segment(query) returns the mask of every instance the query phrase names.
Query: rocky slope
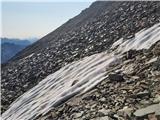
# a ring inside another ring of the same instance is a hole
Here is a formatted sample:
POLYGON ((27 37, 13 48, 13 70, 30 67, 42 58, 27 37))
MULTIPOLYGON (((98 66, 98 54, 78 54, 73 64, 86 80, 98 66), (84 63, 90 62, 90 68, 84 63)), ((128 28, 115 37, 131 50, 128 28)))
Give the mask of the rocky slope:
POLYGON ((23 120, 38 119, 41 115, 43 116, 51 111, 52 116, 47 116, 40 118, 41 119, 46 119, 50 117, 50 119, 77 119, 98 119, 105 119, 109 118, 118 119, 123 119, 127 117, 126 119, 133 119, 137 117, 142 117, 147 114, 154 113, 156 114, 151 114, 152 117, 159 118, 159 104, 154 104, 155 103, 159 103, 159 66, 159 56, 160 52, 159 48, 160 42, 160 23, 146 29, 144 29, 135 34, 135 38, 125 39, 120 39, 114 43, 110 49, 105 52, 86 57, 80 60, 67 65, 56 72, 48 76, 32 89, 27 92, 17 99, 3 115, 4 120, 10 120, 14 119, 23 120), (71 105, 68 110, 68 106, 64 105, 62 110, 61 108, 57 108, 56 107, 64 103, 68 100, 75 96, 77 97, 70 100, 69 104, 71 105), (139 108, 145 106, 141 106, 140 101, 146 105, 153 104, 153 105, 141 110, 136 111, 133 115, 134 111, 139 108), (89 109, 85 109, 86 105, 90 106, 94 105, 97 108, 89 109), (129 112, 130 116, 126 116, 123 114, 124 110, 129 112), (81 102, 75 102, 76 99, 81 99, 81 102), (107 111, 113 112, 111 116, 107 111), (141 87, 141 81, 142 80, 144 85, 141 87), (91 93, 85 93, 92 89, 91 93), (53 111, 54 108, 58 110, 58 111, 53 111), (62 112, 58 113, 59 109, 62 112), (84 94, 84 97, 80 95, 84 94), (85 100, 85 104, 83 103, 85 100), (97 113, 100 111, 101 113, 97 113))
POLYGON ((46 114, 36 119, 41 120, 160 120, 160 48, 160 41, 155 44, 148 50, 132 50, 127 52, 123 54, 122 61, 124 61, 115 66, 111 66, 109 70, 107 70, 108 77, 100 83, 88 93, 78 96, 74 97, 67 102, 60 106, 56 108, 52 108, 52 110, 46 114))
MULTIPOLYGON (((110 48, 111 45, 116 41, 121 38, 125 38, 125 39, 133 37, 135 33, 136 33, 144 28, 149 28, 155 24, 160 22, 160 15, 159 11, 160 7, 160 2, 95 2, 91 7, 84 11, 78 16, 77 16, 63 25, 55 31, 49 34, 43 38, 38 42, 27 48, 19 54, 6 65, 2 67, 2 107, 4 110, 19 96, 34 86, 40 81, 48 75, 56 71, 67 64, 71 62, 90 55, 101 52, 110 48), (90 11, 94 11, 93 13, 90 11)), ((60 113, 60 118, 64 119, 64 115, 70 117, 69 114, 71 114, 68 109, 68 113, 61 115, 64 111, 60 113)), ((126 85, 126 82, 121 82, 117 84, 122 84, 126 85)), ((84 102, 81 106, 85 105, 85 100, 84 102)), ((112 93, 114 89, 114 86, 113 88, 112 93)), ((67 109, 67 107, 63 108, 67 109)))

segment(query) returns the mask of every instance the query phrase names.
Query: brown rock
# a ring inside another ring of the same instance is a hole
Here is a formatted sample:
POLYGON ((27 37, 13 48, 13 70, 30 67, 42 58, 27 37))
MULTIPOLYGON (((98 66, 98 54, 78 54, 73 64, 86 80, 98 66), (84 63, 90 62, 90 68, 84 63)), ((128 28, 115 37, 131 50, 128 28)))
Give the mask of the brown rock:
POLYGON ((148 117, 149 120, 158 120, 156 116, 154 115, 156 114, 149 114, 148 117))

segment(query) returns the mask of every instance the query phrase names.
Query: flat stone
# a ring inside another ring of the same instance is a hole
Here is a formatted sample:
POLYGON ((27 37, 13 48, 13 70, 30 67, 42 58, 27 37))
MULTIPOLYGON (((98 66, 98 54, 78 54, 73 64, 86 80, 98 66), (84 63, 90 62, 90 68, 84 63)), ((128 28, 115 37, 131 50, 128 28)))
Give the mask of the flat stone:
POLYGON ((104 97, 99 100, 101 102, 105 102, 106 101, 106 97, 105 99, 104 97))
POLYGON ((103 116, 105 117, 98 117, 90 120, 114 120, 112 119, 108 116, 103 116))
POLYGON ((110 114, 111 110, 102 108, 103 109, 99 110, 99 112, 106 116, 110 114))
POLYGON ((93 104, 91 107, 92 109, 96 108, 97 104, 93 104))
POLYGON ((82 111, 80 112, 75 114, 74 117, 75 118, 80 118, 83 114, 85 112, 82 111))
POLYGON ((147 62, 145 63, 148 64, 155 62, 156 60, 157 62, 158 57, 156 57, 151 59, 147 62))
POLYGON ((149 91, 145 90, 145 91, 137 93, 137 95, 135 96, 140 97, 149 96, 150 95, 149 91))
POLYGON ((125 66, 122 67, 123 73, 125 74, 129 74, 130 75, 134 73, 135 71, 135 66, 137 66, 133 63, 132 63, 130 64, 129 64, 125 66))
POLYGON ((156 95, 155 99, 152 101, 155 103, 160 103, 160 95, 156 95))
POLYGON ((150 103, 150 101, 146 100, 142 100, 141 99, 140 104, 145 105, 149 105, 150 103))
POLYGON ((145 108, 140 109, 135 111, 134 114, 136 117, 142 117, 152 113, 155 113, 156 115, 160 115, 160 104, 154 104, 152 105, 151 105, 145 108))
POLYGON ((159 103, 159 108, 156 110, 155 115, 159 117, 160 117, 160 105, 159 103))
POLYGON ((118 113, 120 113, 122 115, 126 116, 126 115, 130 117, 133 111, 133 108, 128 108, 128 106, 124 107, 124 108, 119 110, 118 113))

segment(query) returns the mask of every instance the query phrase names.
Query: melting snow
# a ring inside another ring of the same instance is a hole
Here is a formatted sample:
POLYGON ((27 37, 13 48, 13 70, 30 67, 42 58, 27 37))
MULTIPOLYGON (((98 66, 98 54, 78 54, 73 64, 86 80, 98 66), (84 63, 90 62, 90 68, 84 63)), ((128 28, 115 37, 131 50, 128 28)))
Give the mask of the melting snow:
POLYGON ((116 48, 116 46, 117 48, 118 46, 117 51, 122 53, 130 50, 131 49, 139 50, 142 49, 148 49, 155 43, 160 40, 160 23, 156 24, 150 28, 141 30, 141 31, 135 34, 135 38, 132 38, 127 40, 123 40, 122 38, 117 41, 112 45, 112 49, 116 48))
POLYGON ((75 95, 79 94, 84 93, 92 88, 100 82, 105 79, 106 75, 106 72, 110 65, 119 62, 120 54, 127 51, 131 49, 135 49, 137 50, 142 49, 146 49, 150 48, 153 44, 159 40, 160 40, 160 23, 159 23, 150 28, 142 30, 135 35, 135 38, 130 39, 125 41, 124 42, 122 38, 113 44, 112 48, 118 48, 114 51, 116 52, 120 52, 119 56, 117 56, 113 54, 109 54, 106 52, 101 53, 86 57, 81 60, 72 63, 67 65, 56 72, 50 75, 44 79, 36 86, 18 98, 15 102, 10 105, 10 107, 2 116, 4 120, 32 120, 36 118, 38 116, 46 113, 54 107, 55 107, 67 100, 75 95))
POLYGON ((58 71, 50 75, 43 80, 36 86, 32 89, 24 94, 20 97, 13 103, 12 104, 9 110, 8 110, 3 114, 3 118, 7 120, 27 120, 36 118, 38 115, 47 113, 51 108, 58 105, 62 102, 75 95, 79 93, 83 93, 87 91, 103 80, 105 77, 107 67, 112 63, 117 62, 117 58, 110 54, 109 56, 105 51, 104 53, 93 55, 89 57, 84 58, 83 60, 79 61, 69 64, 58 71))

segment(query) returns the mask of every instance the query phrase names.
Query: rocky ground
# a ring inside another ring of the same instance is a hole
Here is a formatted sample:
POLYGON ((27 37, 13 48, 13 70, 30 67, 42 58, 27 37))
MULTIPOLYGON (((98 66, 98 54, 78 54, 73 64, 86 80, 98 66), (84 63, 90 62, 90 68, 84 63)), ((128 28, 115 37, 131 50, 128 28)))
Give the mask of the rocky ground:
POLYGON ((122 60, 121 64, 110 66, 109 74, 106 75, 106 79, 99 84, 93 89, 86 94, 77 96, 71 99, 67 102, 49 112, 47 115, 36 118, 39 120, 160 120, 160 40, 148 50, 138 50, 140 51, 131 50, 123 54, 122 60))
MULTIPOLYGON (((68 30, 63 30, 63 32, 52 33, 43 38, 38 42, 26 49, 11 62, 2 66, 2 78, 1 82, 2 104, 2 112, 6 110, 8 107, 15 99, 34 86, 48 75, 56 71, 65 65, 71 62, 87 56, 107 50, 112 43, 122 37, 127 37, 135 33, 144 28, 150 27, 156 23, 160 22, 160 2, 110 2, 111 7, 107 8, 104 4, 104 10, 96 17, 91 20, 81 21, 83 24, 68 30)), ((114 80, 114 74, 110 76, 112 80, 108 78, 100 84, 92 91, 86 95, 86 94, 81 97, 77 97, 72 99, 73 102, 69 102, 60 107, 48 114, 47 119, 79 119, 113 119, 128 117, 132 120, 132 111, 146 106, 155 103, 156 100, 159 101, 159 82, 160 76, 158 71, 159 69, 159 57, 156 61, 146 64, 145 63, 156 56, 150 51, 136 51, 133 55, 132 51, 128 56, 124 55, 124 62, 116 67, 112 66, 111 69, 116 69, 111 72, 119 71, 115 75, 119 77, 114 80), (125 70, 120 70, 122 68, 125 70)), ((153 117, 156 115, 150 113, 148 117, 153 117)))
MULTIPOLYGON (((16 58, 4 65, 2 65, 2 78, 1 82, 2 104, 2 112, 6 110, 11 103, 18 97, 36 85, 40 81, 50 74, 53 73, 62 67, 71 62, 90 55, 101 52, 108 49, 111 44, 117 40, 122 37, 126 38, 132 35, 142 29, 147 28, 155 24, 160 22, 160 1, 154 2, 100 2, 94 3, 90 9, 98 13, 90 20, 90 15, 84 18, 84 19, 77 23, 77 22, 74 18, 65 24, 56 31, 49 34, 31 46, 27 48, 15 57, 16 58), (98 11, 101 6, 104 10, 101 9, 99 13, 98 11), (76 23, 78 24, 71 25, 72 22, 76 23)), ((98 86, 107 91, 109 89, 109 93, 106 97, 112 94, 117 91, 120 92, 116 94, 120 94, 123 90, 118 90, 127 84, 128 86, 132 86, 138 82, 143 80, 150 85, 149 80, 139 76, 140 78, 133 77, 133 78, 126 73, 125 76, 125 82, 111 82, 106 84, 105 83, 106 87, 98 86), (126 81, 131 81, 135 79, 138 81, 128 84, 126 81), (117 88, 116 89, 114 85, 117 84, 117 88), (110 84, 112 87, 107 88, 110 84)), ((92 100, 87 100, 83 99, 82 102, 83 102, 82 107, 86 102, 93 104, 95 100, 97 105, 94 109, 103 103, 97 102, 98 98, 94 99, 94 96, 92 100)), ((96 89, 100 96, 100 97, 104 94, 100 94, 101 88, 96 87, 96 89)), ((115 99, 116 98, 112 97, 108 98, 108 102, 116 103, 111 99, 115 99)), ((135 65, 139 65, 136 68, 140 67, 140 65, 144 68, 143 63, 137 63, 132 64, 135 65)), ((135 62, 134 57, 127 62, 135 62)), ((65 108, 68 112, 66 114, 70 119, 69 112, 65 106, 65 108)), ((137 93, 143 91, 141 87, 137 93)), ((152 80, 155 76, 151 74, 152 80)), ((125 93, 121 96, 127 97, 125 93)), ((80 15, 86 14, 84 11, 80 15)), ((63 120, 65 113, 61 117, 63 120)), ((80 105, 77 109, 81 110, 80 105)), ((89 115, 92 113, 88 113, 84 115, 89 115)), ((134 76, 138 76, 137 72, 134 76)), ((82 108, 85 109, 91 109, 89 108, 82 108)), ((141 54, 138 56, 144 56, 141 54)), ((146 59, 149 59, 148 55, 146 59)), ((140 73, 144 72, 142 70, 140 73)), ((104 81, 109 82, 109 80, 104 81)), ((127 63, 125 64, 127 67, 127 63)), ((92 13, 87 13, 88 14, 92 13)))

